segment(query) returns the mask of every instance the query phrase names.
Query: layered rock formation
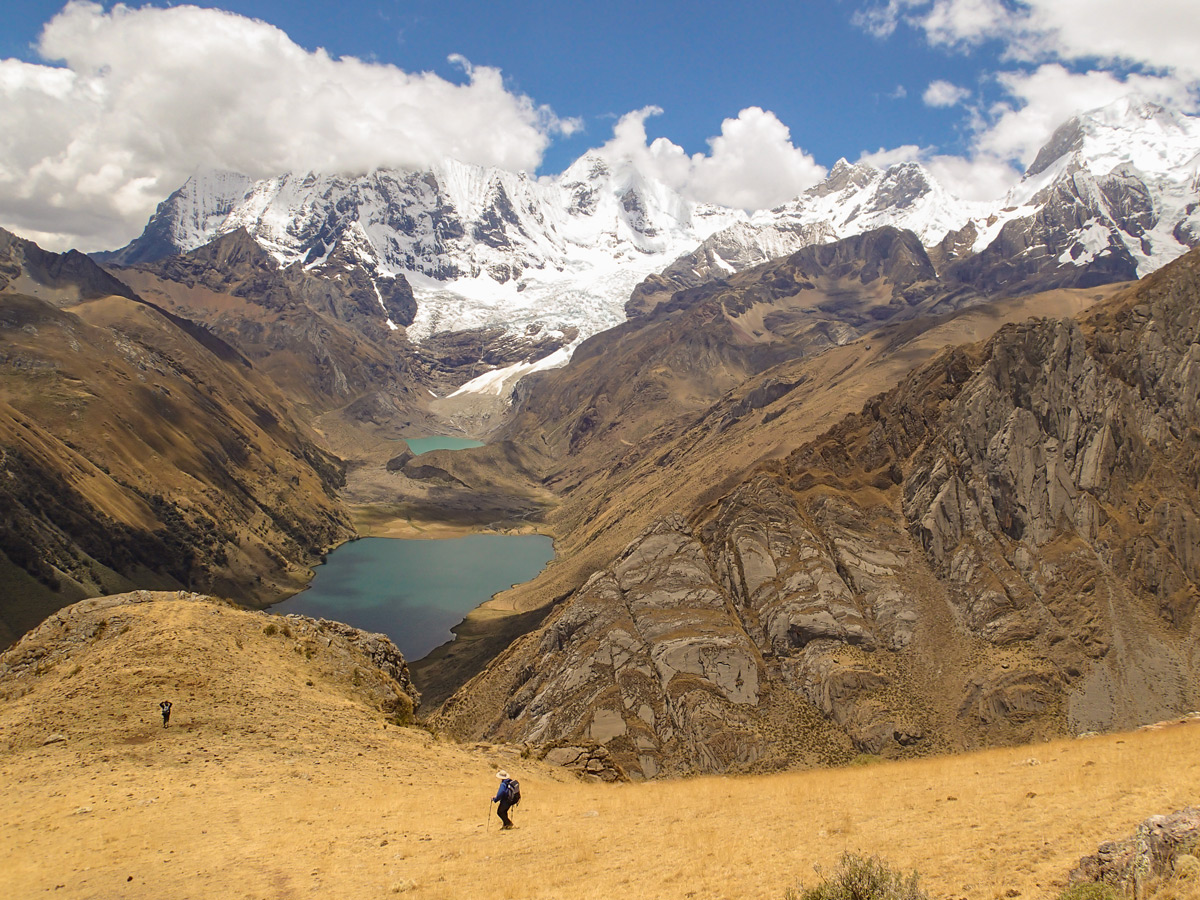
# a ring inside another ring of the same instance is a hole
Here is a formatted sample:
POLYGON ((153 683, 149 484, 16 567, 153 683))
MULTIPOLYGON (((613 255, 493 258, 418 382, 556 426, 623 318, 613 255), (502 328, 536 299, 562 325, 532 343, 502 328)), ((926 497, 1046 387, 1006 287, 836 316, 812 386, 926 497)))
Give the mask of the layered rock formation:
POLYGON ((440 721, 459 733, 515 740, 597 742, 634 777, 670 772, 755 770, 802 762, 839 762, 859 753, 894 756, 1156 721, 1197 705, 1195 641, 1200 515, 1197 477, 1200 383, 1200 256, 1191 254, 1079 320, 1037 320, 1006 327, 985 345, 949 350, 783 463, 771 463, 706 506, 659 521, 569 597, 538 631, 520 640, 446 705, 440 721))

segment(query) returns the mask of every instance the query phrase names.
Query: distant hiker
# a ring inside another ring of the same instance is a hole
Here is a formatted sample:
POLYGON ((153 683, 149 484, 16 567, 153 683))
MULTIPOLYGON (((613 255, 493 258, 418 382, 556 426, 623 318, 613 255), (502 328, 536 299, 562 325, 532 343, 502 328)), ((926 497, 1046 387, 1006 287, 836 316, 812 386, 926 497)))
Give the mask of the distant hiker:
POLYGON ((514 826, 508 814, 511 807, 517 805, 520 801, 520 791, 519 782, 515 779, 510 778, 506 771, 502 770, 496 773, 501 782, 496 795, 491 802, 498 803, 497 814, 502 822, 502 829, 510 829, 514 826))
POLYGON ((164 729, 168 727, 172 704, 170 700, 164 700, 159 705, 162 715, 163 725, 164 729))

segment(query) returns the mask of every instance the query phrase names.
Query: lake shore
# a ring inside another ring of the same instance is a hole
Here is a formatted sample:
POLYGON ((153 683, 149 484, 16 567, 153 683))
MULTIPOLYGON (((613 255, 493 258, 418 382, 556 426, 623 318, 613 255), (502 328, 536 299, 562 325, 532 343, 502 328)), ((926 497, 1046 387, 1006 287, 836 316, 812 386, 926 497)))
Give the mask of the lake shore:
POLYGON ((415 515, 398 505, 390 509, 379 504, 350 506, 351 519, 360 537, 380 537, 410 539, 442 539, 457 538, 477 534, 528 535, 537 534, 554 537, 550 529, 541 523, 532 523, 515 519, 486 523, 474 521, 451 520, 415 515))

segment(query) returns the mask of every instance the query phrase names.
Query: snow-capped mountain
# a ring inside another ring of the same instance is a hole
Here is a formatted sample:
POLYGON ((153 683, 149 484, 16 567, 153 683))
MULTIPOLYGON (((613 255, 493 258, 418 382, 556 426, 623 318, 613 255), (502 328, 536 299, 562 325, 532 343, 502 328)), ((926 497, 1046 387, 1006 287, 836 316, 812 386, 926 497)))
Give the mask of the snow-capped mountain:
POLYGON ((949 232, 956 231, 975 218, 984 218, 995 204, 973 204, 959 200, 946 191, 924 167, 916 163, 900 163, 881 170, 864 163, 852 164, 841 158, 826 179, 783 206, 755 213, 747 222, 737 222, 705 239, 698 247, 637 288, 626 309, 631 316, 645 311, 674 291, 736 272, 815 244, 824 244, 888 226, 912 231, 928 246, 937 245, 949 232))
POLYGON ((1020 183, 1009 192, 997 222, 982 230, 974 248, 978 253, 1010 223, 1032 219, 1068 204, 1075 208, 1056 244, 1061 248, 1058 262, 1083 266, 1105 253, 1127 256, 1139 277, 1166 264, 1200 242, 1200 217, 1196 213, 1200 195, 1200 120, 1132 96, 1073 118, 1061 125, 1039 152, 1020 183))
POLYGON ((1157 269, 1200 242, 1200 119, 1133 97, 1071 118, 1056 130, 1017 185, 995 203, 965 203, 949 193, 918 163, 902 163, 880 170, 865 164, 837 163, 826 180, 803 193, 795 200, 717 233, 637 291, 630 305, 631 314, 652 305, 656 294, 727 274, 812 243, 828 242, 887 225, 914 231, 942 265, 952 265, 956 276, 989 292, 1012 294, 1047 287, 1132 279, 1157 269))
POLYGON ((967 203, 951 195, 923 165, 905 162, 884 169, 839 160, 827 178, 787 204, 753 214, 694 203, 634 169, 589 152, 558 177, 541 178, 447 161, 424 172, 380 170, 364 175, 289 174, 258 181, 229 172, 196 175, 162 204, 141 236, 107 260, 126 265, 194 249, 242 227, 283 266, 300 265, 323 279, 360 266, 386 314, 387 280, 404 276, 414 289, 416 318, 399 322, 413 339, 424 342, 436 333, 502 328, 510 337, 558 335, 559 344, 571 344, 651 308, 674 292, 805 248, 888 226, 915 231, 940 272, 989 296, 1131 279, 1158 268, 1200 241, 1200 120, 1136 98, 1073 117, 1057 129, 1018 184, 993 203, 967 203))
POLYGON ((159 207, 142 236, 109 258, 113 262, 127 265, 193 249, 242 227, 284 266, 324 267, 329 259, 356 259, 377 279, 404 275, 413 286, 419 309, 408 333, 417 340, 441 331, 460 331, 501 325, 516 333, 530 329, 578 330, 582 338, 624 320, 623 305, 633 286, 720 228, 746 217, 744 213, 689 202, 660 183, 642 177, 631 165, 614 167, 597 155, 587 154, 554 180, 446 161, 426 172, 379 170, 363 176, 292 174, 258 181, 227 172, 196 175, 159 207))

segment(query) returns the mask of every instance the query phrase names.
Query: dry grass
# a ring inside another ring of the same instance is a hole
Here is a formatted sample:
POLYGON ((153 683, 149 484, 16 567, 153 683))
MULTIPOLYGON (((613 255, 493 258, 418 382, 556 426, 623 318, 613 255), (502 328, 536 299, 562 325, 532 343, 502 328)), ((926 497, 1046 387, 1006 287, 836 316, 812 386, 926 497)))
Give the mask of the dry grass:
MULTIPOLYGON (((113 653, 101 642, 12 689, 0 708, 0 896, 11 898, 353 897, 480 898, 759 898, 777 900, 800 881, 811 884, 847 850, 881 855, 900 871, 920 870, 923 886, 934 898, 1054 897, 1071 867, 1101 841, 1126 836, 1145 817, 1196 803, 1200 790, 1196 725, 911 762, 736 779, 715 777, 634 785, 585 784, 522 758, 514 748, 453 746, 415 729, 396 728, 353 699, 353 689, 318 656, 308 661, 282 633, 266 635, 259 615, 178 602, 148 605, 111 634, 113 653), (518 774, 525 794, 514 832, 498 832, 489 802, 498 766, 518 774), (177 698, 171 729, 162 730, 155 707, 161 695, 177 698), (68 740, 43 746, 44 735, 58 731, 68 740)), ((1197 900, 1174 884, 1161 900, 1197 900)))

